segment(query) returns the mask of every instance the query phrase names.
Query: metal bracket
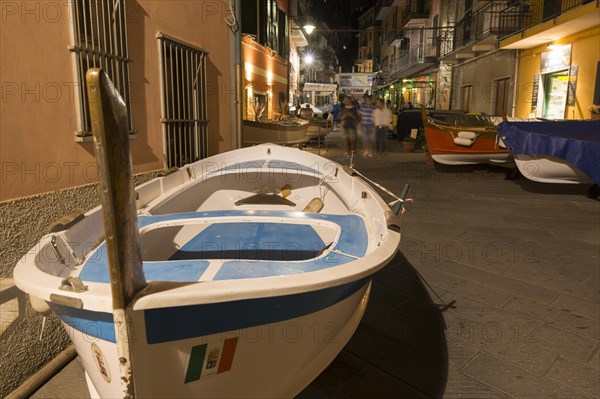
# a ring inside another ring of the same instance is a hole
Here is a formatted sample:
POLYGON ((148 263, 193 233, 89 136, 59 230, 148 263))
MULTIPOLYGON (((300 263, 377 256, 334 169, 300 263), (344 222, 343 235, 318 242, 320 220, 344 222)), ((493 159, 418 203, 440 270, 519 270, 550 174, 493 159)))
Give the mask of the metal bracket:
POLYGON ((56 234, 51 237, 51 241, 50 244, 52 248, 55 255, 61 264, 66 265, 64 256, 62 256, 58 247, 56 234))
POLYGON ((88 287, 83 284, 79 277, 70 277, 62 280, 61 284, 59 288, 60 290, 65 291, 79 293, 83 292, 88 290, 88 287))

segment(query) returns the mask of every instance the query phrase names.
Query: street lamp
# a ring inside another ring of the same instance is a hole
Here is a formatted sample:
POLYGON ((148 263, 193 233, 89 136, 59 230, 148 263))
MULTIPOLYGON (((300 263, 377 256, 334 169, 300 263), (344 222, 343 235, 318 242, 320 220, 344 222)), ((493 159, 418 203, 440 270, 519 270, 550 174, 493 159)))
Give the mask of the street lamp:
POLYGON ((316 28, 313 24, 309 23, 308 23, 304 25, 303 28, 309 36, 316 28))

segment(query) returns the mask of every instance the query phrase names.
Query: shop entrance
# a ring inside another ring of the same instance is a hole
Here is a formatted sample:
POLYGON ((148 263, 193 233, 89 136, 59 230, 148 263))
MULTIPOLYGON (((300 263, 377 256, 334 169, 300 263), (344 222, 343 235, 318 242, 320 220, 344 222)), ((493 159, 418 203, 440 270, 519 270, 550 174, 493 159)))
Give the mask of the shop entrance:
POLYGON ((543 106, 542 117, 548 119, 564 119, 567 97, 567 92, 569 79, 568 70, 561 71, 545 74, 543 76, 544 102, 543 106))

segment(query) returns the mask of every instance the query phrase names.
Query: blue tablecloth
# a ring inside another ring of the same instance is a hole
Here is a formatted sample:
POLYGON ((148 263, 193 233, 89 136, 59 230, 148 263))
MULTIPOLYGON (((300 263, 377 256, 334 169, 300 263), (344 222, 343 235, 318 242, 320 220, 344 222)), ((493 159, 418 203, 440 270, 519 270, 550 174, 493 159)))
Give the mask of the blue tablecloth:
POLYGON ((550 121, 528 122, 503 122, 497 127, 500 136, 513 155, 523 154, 528 155, 548 155, 558 157, 567 161, 576 166, 589 176, 595 183, 600 185, 600 121, 550 121))

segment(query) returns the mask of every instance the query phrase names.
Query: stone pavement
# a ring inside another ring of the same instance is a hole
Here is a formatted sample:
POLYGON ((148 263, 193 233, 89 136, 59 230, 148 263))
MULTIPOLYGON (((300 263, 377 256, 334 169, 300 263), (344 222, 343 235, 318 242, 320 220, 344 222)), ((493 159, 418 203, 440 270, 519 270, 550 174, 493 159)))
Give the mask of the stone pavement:
MULTIPOLYGON (((351 341, 327 369, 297 397, 302 398, 563 398, 599 398, 600 202, 585 196, 587 186, 537 184, 520 177, 514 180, 505 180, 506 170, 481 166, 436 168, 426 163, 423 154, 403 154, 396 140, 388 140, 388 152, 382 160, 357 157, 356 167, 363 174, 398 194, 406 181, 412 185, 409 197, 415 199, 404 216, 401 251, 391 264, 374 279, 371 299, 363 320, 351 341)), ((75 360, 36 393, 33 398, 89 398, 80 364, 75 360)), ((328 151, 320 154, 345 163, 333 133, 328 141, 328 151)))

